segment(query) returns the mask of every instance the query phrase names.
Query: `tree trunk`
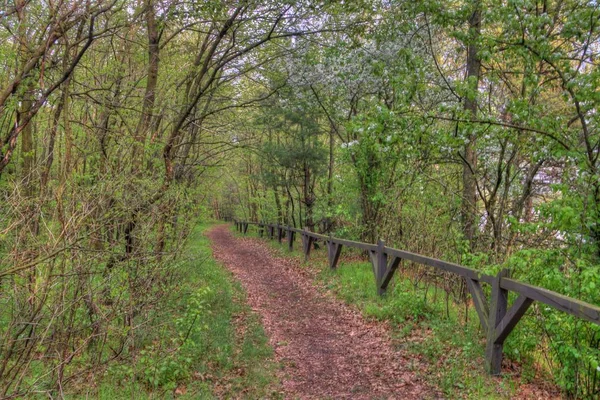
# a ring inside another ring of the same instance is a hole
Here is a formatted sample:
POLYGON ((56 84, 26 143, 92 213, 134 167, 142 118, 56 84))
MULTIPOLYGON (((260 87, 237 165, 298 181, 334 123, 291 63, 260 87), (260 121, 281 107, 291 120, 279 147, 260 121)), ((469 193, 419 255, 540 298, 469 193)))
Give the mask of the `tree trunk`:
MULTIPOLYGON (((467 143, 464 150, 462 179, 463 183, 462 216, 463 230, 464 237, 468 240, 471 251, 473 250, 475 240, 477 224, 476 218, 477 212, 477 193, 475 172, 477 168, 476 135, 472 132, 472 128, 468 127, 467 143)), ((473 12, 469 20, 469 33, 467 55, 467 68, 466 77, 469 87, 469 92, 464 101, 464 110, 470 112, 471 118, 475 118, 477 114, 477 93, 479 85, 481 65, 478 53, 478 40, 480 35, 482 18, 479 0, 473 0, 473 12)))
POLYGON ((335 159, 334 161, 335 131, 335 127, 331 124, 329 134, 329 159, 328 170, 327 193, 327 211, 328 211, 326 224, 325 231, 330 232, 332 226, 332 222, 333 198, 333 181, 334 167, 335 159))
POLYGON ((141 116, 136 129, 135 136, 135 142, 133 148, 134 153, 132 158, 134 171, 138 171, 143 164, 143 155, 146 138, 151 125, 155 100, 159 66, 159 48, 160 35, 156 19, 155 10, 152 0, 145 0, 145 9, 146 24, 148 39, 148 59, 147 78, 141 116))
POLYGON ((58 132, 58 127, 64 103, 64 94, 62 95, 57 105, 53 116, 51 128, 49 134, 50 135, 47 149, 44 155, 43 159, 45 163, 42 173, 40 181, 40 188, 41 196, 43 197, 46 191, 49 179, 51 169, 53 164, 54 158, 54 151, 56 140, 56 136, 58 132))
POLYGON ((280 196, 279 195, 278 186, 274 184, 273 189, 274 197, 276 205, 277 215, 277 223, 282 223, 283 221, 283 213, 280 196))
POLYGON ((310 231, 314 231, 314 227, 313 208, 314 198, 312 193, 311 184, 311 172, 310 168, 306 162, 304 162, 304 178, 303 193, 304 201, 306 208, 305 215, 306 221, 305 225, 310 231))

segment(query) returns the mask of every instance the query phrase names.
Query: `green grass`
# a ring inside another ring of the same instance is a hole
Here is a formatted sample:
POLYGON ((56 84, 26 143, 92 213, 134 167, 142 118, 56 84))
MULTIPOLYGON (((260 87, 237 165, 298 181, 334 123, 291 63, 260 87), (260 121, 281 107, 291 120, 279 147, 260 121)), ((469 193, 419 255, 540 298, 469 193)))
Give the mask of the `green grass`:
POLYGON ((287 243, 279 244, 274 240, 267 243, 282 256, 295 258, 306 268, 313 269, 323 290, 329 290, 345 302, 356 307, 367 317, 390 322, 395 344, 415 360, 411 368, 442 393, 445 398, 495 399, 512 398, 522 382, 520 377, 507 376, 500 378, 489 377, 484 370, 484 335, 480 330, 475 310, 471 306, 465 316, 465 307, 446 300, 445 291, 432 285, 415 284, 411 277, 397 273, 385 296, 378 296, 371 265, 368 261, 362 262, 359 254, 355 253, 349 258, 356 261, 344 261, 345 255, 352 254, 351 250, 344 248, 337 270, 330 270, 327 266, 326 249, 312 250, 310 262, 304 262, 304 256, 299 250, 301 240, 296 240, 294 252, 289 253, 287 243))
POLYGON ((277 368, 268 340, 257 317, 245 303, 245 294, 240 286, 227 271, 212 258, 209 239, 203 234, 211 225, 203 224, 197 226, 191 235, 182 262, 178 264, 181 280, 171 295, 166 309, 158 312, 153 321, 161 321, 162 325, 150 326, 139 340, 142 344, 129 361, 110 366, 96 388, 83 390, 73 398, 89 397, 104 399, 143 399, 166 398, 195 399, 226 398, 280 398, 275 372, 277 368))

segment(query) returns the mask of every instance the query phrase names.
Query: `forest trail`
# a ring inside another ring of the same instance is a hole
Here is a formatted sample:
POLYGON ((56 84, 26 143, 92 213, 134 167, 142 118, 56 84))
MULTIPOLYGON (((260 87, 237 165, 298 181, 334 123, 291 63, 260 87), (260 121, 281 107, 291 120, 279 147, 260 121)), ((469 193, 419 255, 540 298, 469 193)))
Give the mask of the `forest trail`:
POLYGON ((418 399, 435 397, 435 391, 429 387, 410 370, 410 365, 420 363, 393 349, 388 333, 383 324, 366 320, 355 310, 318 290, 307 272, 291 260, 275 256, 269 246, 255 238, 234 238, 227 225, 218 225, 206 233, 211 240, 215 258, 227 267, 241 283, 246 291, 249 304, 260 315, 271 345, 274 349, 276 360, 282 364, 281 378, 286 398, 387 399, 418 399))

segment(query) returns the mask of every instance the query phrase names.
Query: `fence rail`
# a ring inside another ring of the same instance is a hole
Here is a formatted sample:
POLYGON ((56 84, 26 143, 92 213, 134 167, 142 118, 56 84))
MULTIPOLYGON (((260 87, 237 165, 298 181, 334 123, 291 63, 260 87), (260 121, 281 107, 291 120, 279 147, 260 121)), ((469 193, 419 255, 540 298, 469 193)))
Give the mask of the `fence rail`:
POLYGON ((456 274, 464 278, 482 327, 486 334, 486 370, 493 375, 500 374, 504 342, 534 301, 540 302, 561 311, 596 324, 600 326, 600 307, 595 305, 565 296, 547 289, 511 279, 508 269, 501 270, 496 276, 487 275, 473 269, 453 263, 385 246, 383 241, 373 244, 337 238, 283 225, 233 220, 239 232, 246 234, 250 225, 256 226, 260 237, 266 234, 271 239, 277 238, 280 243, 287 236, 289 250, 292 251, 296 235, 300 235, 305 259, 309 258, 314 241, 321 240, 327 245, 329 267, 333 269, 337 266, 343 246, 368 251, 372 265, 378 292, 383 296, 402 259, 456 274), (518 296, 509 308, 508 303, 508 292, 516 292, 518 296), (481 283, 491 286, 490 297, 486 296, 481 283))

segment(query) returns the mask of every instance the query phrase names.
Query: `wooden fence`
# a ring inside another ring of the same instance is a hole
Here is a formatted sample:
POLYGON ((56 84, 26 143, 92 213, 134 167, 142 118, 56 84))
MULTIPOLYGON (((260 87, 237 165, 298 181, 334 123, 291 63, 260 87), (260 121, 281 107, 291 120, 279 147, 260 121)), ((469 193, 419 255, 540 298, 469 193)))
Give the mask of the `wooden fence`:
POLYGON ((372 244, 342 239, 277 224, 258 223, 234 220, 237 230, 243 234, 247 233, 249 225, 257 226, 259 236, 267 235, 271 239, 277 238, 281 244, 283 237, 287 237, 289 250, 292 251, 296 235, 300 235, 305 258, 308 259, 315 240, 321 240, 327 246, 329 267, 333 269, 337 266, 343 246, 367 251, 370 256, 378 292, 380 296, 384 294, 402 259, 453 273, 464 278, 476 309, 482 329, 487 333, 486 342, 486 370, 493 375, 500 375, 504 342, 533 302, 537 301, 561 311, 591 322, 600 326, 600 307, 539 287, 511 279, 508 270, 504 269, 495 276, 483 274, 475 270, 456 264, 389 247, 381 240, 376 244, 372 244), (508 295, 509 291, 519 294, 510 307, 508 305, 508 295), (486 296, 481 283, 491 286, 490 297, 486 296))

